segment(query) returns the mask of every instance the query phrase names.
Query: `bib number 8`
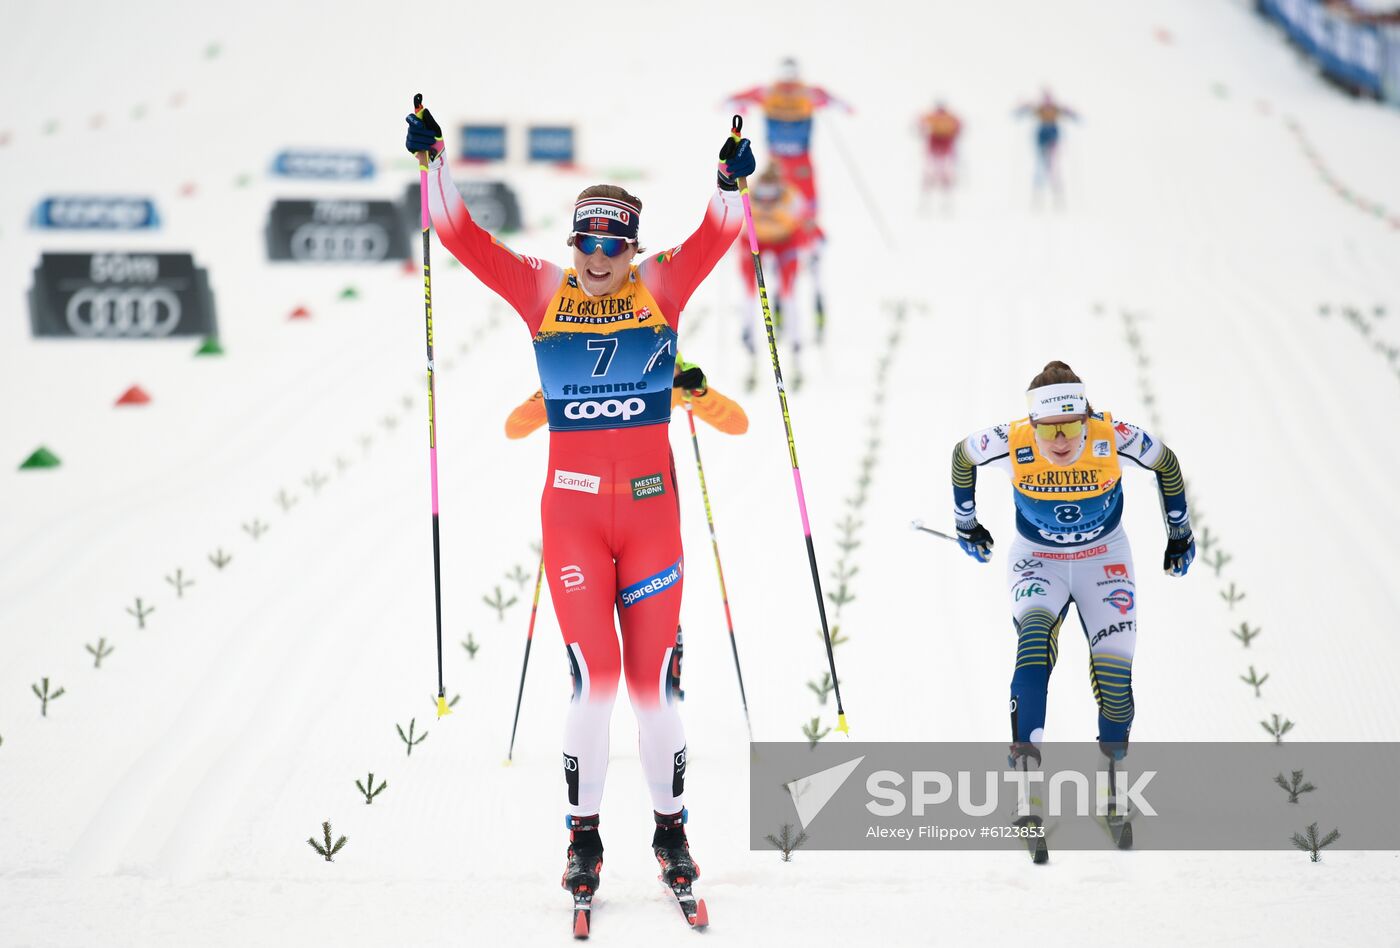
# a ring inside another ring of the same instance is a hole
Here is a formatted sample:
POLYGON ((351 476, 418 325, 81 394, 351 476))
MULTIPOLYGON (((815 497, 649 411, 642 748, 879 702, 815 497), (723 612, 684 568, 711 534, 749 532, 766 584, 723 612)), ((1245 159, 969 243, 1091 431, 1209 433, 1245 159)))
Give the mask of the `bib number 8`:
POLYGON ((1057 522, 1063 524, 1072 524, 1077 522, 1082 519, 1081 509, 1078 505, 1070 504, 1057 505, 1053 508, 1057 522))

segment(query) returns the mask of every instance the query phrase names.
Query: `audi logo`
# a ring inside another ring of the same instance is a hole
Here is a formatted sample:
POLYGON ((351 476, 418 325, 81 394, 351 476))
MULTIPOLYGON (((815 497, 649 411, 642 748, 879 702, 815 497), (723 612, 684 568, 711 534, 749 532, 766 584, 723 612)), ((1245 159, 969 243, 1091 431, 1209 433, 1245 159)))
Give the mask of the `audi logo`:
POLYGON ((578 763, 577 759, 566 755, 564 758, 564 767, 567 772, 576 772, 578 768, 578 763))
POLYGON ((290 237, 290 253, 294 259, 317 261, 363 261, 382 260, 387 257, 389 242, 387 234, 381 224, 365 223, 354 225, 331 225, 308 222, 297 227, 290 237))
POLYGON ((163 337, 173 332, 181 320, 181 306, 174 292, 165 287, 125 288, 105 288, 89 287, 79 291, 70 298, 66 308, 66 321, 76 336, 83 337, 110 337, 133 336, 163 337))

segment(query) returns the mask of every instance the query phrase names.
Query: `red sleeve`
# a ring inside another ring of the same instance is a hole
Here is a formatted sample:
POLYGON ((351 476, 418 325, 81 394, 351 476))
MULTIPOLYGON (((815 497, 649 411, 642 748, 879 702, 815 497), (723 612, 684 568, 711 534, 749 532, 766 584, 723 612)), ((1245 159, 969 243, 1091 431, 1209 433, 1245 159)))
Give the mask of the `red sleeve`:
POLYGON ((499 242, 473 221, 452 180, 444 161, 435 161, 428 174, 428 187, 431 218, 439 239, 446 249, 491 290, 499 295, 517 311, 533 334, 538 331, 547 307, 563 276, 561 268, 532 257, 517 254, 499 242))
POLYGON ((694 291, 728 250, 740 230, 744 219, 741 196, 737 193, 717 190, 707 207, 704 219, 698 229, 679 246, 649 258, 639 266, 638 274, 671 322, 672 328, 678 328, 681 313, 694 291))
POLYGON ((765 87, 759 86, 735 94, 727 100, 727 107, 744 111, 748 105, 761 105, 766 99, 767 91, 765 87))

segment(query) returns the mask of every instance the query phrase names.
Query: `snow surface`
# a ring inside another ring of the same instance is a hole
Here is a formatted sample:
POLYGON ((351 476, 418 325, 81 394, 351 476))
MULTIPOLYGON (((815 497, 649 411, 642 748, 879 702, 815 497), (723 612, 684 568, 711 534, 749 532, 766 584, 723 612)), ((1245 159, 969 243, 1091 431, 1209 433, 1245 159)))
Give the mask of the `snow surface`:
MULTIPOLYGON (((437 6, 417 11, 364 4, 6 4, 0 51, 0 284, 9 303, 0 343, 0 945, 548 944, 566 941, 558 740, 569 687, 545 593, 513 767, 504 766, 533 575, 545 437, 507 443, 501 421, 536 384, 520 324, 439 249, 435 257, 446 679, 457 713, 437 723, 419 283, 398 268, 268 266, 260 234, 271 198, 345 194, 397 199, 414 172, 399 150, 407 101, 419 89, 447 127, 466 119, 578 122, 585 168, 575 175, 512 167, 532 227, 515 248, 563 260, 562 219, 579 186, 623 173, 647 202, 645 236, 657 249, 688 234, 707 196, 727 93, 768 78, 785 53, 858 110, 821 119, 816 145, 830 248, 824 268, 831 332, 790 401, 819 558, 828 572, 874 417, 881 437, 837 656, 853 738, 875 740, 1002 740, 1012 647, 1000 564, 983 569, 940 541, 907 530, 911 517, 946 523, 950 446, 967 431, 1017 416, 1024 383, 1049 358, 1066 358, 1088 381, 1096 405, 1160 431, 1182 458, 1198 521, 1233 558, 1217 578, 1203 561, 1181 582, 1154 569, 1163 543, 1150 477, 1131 480, 1126 518, 1140 570, 1135 740, 1260 740, 1260 718, 1284 714, 1299 740, 1395 740, 1400 505, 1385 473, 1400 463, 1394 409, 1400 376, 1340 312, 1383 305, 1372 336, 1400 343, 1400 232, 1324 183, 1285 122, 1294 118, 1349 190, 1400 208, 1398 116, 1327 89, 1243 3, 762 3, 723 25, 719 7, 625 3, 437 6), (130 344, 30 340, 24 298, 41 249, 190 249, 212 275, 227 356, 196 360, 190 341, 130 344), (22 223, 41 196, 72 192, 152 194, 168 225, 149 237, 28 232, 22 223), (916 213, 919 147, 909 125, 937 93, 966 118, 962 187, 946 210, 916 213), (1010 111, 1046 83, 1085 117, 1065 132, 1066 208, 1031 206, 1029 128, 1010 111), (369 185, 298 184, 265 176, 273 152, 291 146, 370 149, 386 170, 369 185), (873 400, 895 299, 910 303, 879 407, 873 400), (325 819, 350 842, 330 865, 306 846, 325 819), (841 151, 852 155, 894 238, 886 245, 841 151), (53 472, 14 470, 41 443, 63 458, 53 472), (392 725, 413 720, 431 735, 407 758, 392 725), (29 684, 45 677, 66 689, 42 718, 29 684), (389 788, 368 808, 352 785, 370 770, 389 788), (500 622, 482 600, 497 586, 521 599, 500 622), (1127 341, 1126 311, 1151 358, 1143 379, 1127 341), (1259 700, 1237 679, 1252 665, 1271 676, 1259 700), (138 382, 154 399, 143 409, 111 406, 138 382), (1246 653, 1228 631, 1244 620, 1264 631, 1246 653), (125 611, 138 595, 156 608, 142 631, 125 611), (164 578, 179 568, 196 581, 180 599, 164 578), (1248 596, 1231 611, 1218 594, 1231 581, 1248 596), (116 646, 97 671, 83 645, 116 646), (234 557, 220 572, 205 557, 220 546, 234 557)), ((1330 852, 1315 866, 1298 853, 1057 853, 1046 868, 1007 854, 748 852, 746 736, 683 418, 674 429, 690 560, 684 609, 691 832, 718 943, 849 944, 1082 943, 1399 944, 1392 922, 1400 853, 1330 852)), ((684 352, 747 406, 753 428, 738 440, 700 429, 756 737, 789 741, 812 715, 833 721, 805 685, 825 668, 775 396, 768 381, 744 395, 737 268, 726 260, 690 306, 684 352)), ((619 701, 604 822, 608 862, 594 940, 619 945, 690 936, 654 879, 645 796, 626 703, 619 701)), ((1052 738, 1093 736, 1082 642, 1067 634, 1049 708, 1052 738)), ((1013 537, 1008 488, 983 477, 982 517, 1004 548, 1013 537)), ((1314 800, 1300 814, 1360 835, 1370 815, 1331 813, 1314 800)))

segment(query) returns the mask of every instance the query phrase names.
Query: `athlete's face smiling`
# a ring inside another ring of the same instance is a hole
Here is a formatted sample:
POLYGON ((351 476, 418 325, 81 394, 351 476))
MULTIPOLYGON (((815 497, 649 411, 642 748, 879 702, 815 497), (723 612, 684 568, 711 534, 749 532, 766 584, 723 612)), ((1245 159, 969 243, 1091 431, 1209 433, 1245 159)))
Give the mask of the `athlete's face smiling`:
MULTIPOLYGON (((1062 432, 1056 432, 1052 439, 1043 438, 1037 430, 1036 441, 1043 455, 1054 464, 1064 466, 1071 464, 1080 454, 1084 441, 1083 432, 1072 438, 1068 437, 1062 432)), ((1058 415, 1039 419, 1037 424, 1054 425, 1085 421, 1084 415, 1058 415)))
POLYGON ((578 247, 573 248, 574 266, 579 276, 581 287, 590 296, 596 297, 611 295, 621 290, 628 277, 631 262, 637 251, 636 244, 629 244, 623 252, 614 257, 606 256, 600 246, 591 254, 584 254, 578 247))

